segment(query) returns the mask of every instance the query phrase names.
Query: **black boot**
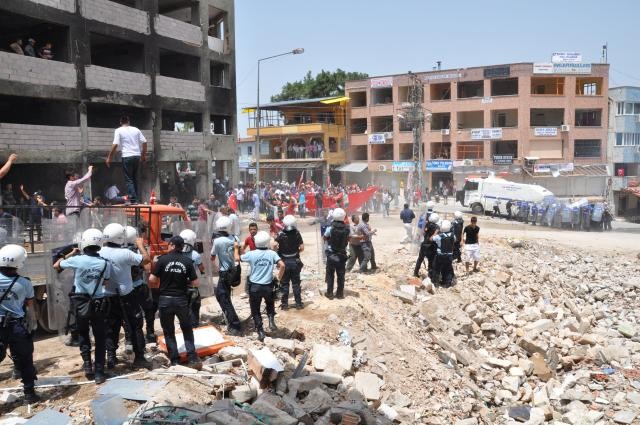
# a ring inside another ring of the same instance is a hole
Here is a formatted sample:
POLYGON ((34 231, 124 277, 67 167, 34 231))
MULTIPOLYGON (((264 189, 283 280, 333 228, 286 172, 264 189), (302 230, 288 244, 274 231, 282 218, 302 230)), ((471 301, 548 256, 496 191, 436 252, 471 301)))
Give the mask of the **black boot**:
POLYGON ((89 379, 93 379, 94 376, 93 365, 90 358, 89 359, 83 360, 83 370, 86 378, 89 379))
POLYGON ((96 365, 95 376, 94 380, 96 384, 101 384, 105 382, 106 380, 106 376, 104 370, 105 369, 101 366, 96 365))
POLYGON ((28 387, 30 388, 24 388, 24 403, 27 404, 32 404, 37 403, 42 399, 35 393, 35 389, 32 387, 28 387))
POLYGON ((107 353, 107 355, 106 368, 110 370, 111 369, 115 368, 115 366, 117 363, 117 358, 115 353, 107 353))
POLYGON ((154 331, 152 330, 147 330, 146 337, 146 343, 157 343, 157 336, 156 336, 154 331))
POLYGON ((261 342, 263 342, 266 336, 263 328, 258 328, 260 329, 257 329, 258 340, 261 342))
POLYGON ((269 330, 272 332, 276 331, 277 329, 277 327, 275 321, 275 316, 273 315, 268 315, 269 326, 269 330))

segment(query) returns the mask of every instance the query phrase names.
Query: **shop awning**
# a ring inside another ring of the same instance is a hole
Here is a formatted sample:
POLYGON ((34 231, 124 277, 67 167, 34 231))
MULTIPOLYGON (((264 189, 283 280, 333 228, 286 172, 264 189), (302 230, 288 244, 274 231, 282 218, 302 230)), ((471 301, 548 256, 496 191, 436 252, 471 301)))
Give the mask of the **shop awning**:
POLYGON ((353 172, 358 173, 363 171, 368 168, 368 163, 350 163, 337 168, 337 171, 346 172, 353 172))
POLYGON ((343 96, 334 98, 330 99, 322 100, 320 102, 324 104, 329 104, 338 103, 344 101, 348 101, 351 99, 347 96, 343 96))
POLYGON ((324 164, 324 162, 320 162, 288 162, 270 163, 266 163, 260 162, 260 168, 265 169, 312 169, 322 167, 324 164))

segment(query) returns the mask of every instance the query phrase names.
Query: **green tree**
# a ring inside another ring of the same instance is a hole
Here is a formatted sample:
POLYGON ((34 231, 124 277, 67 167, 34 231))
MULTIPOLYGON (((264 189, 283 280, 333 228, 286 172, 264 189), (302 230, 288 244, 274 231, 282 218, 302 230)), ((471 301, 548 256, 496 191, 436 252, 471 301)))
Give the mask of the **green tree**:
POLYGON ((323 70, 314 77, 309 70, 302 80, 293 82, 286 83, 282 88, 280 93, 271 97, 272 102, 315 98, 344 95, 345 89, 345 82, 351 80, 355 80, 368 78, 368 74, 357 72, 347 72, 338 68, 335 72, 327 71, 323 70))

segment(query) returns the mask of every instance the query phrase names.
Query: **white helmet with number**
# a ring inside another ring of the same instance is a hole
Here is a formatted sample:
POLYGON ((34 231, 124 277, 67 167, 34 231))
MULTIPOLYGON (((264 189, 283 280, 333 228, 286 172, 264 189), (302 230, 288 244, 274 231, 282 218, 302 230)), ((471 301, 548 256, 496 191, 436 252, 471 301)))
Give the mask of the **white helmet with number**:
POLYGON ((436 213, 431 213, 429 216, 429 222, 434 223, 438 223, 438 222, 440 219, 439 215, 436 213))
POLYGON ((435 204, 433 201, 429 201, 426 203, 427 209, 432 210, 434 208, 435 204))
POLYGON ((222 216, 216 220, 216 230, 229 232, 232 222, 229 216, 222 216))
POLYGON ((10 244, 0 248, 0 267, 14 268, 19 269, 23 267, 25 263, 27 257, 27 253, 23 246, 14 244, 10 244))
POLYGON ((183 238, 184 240, 185 245, 189 245, 192 247, 195 245, 197 236, 195 232, 190 229, 186 229, 181 232, 179 236, 183 238))
POLYGON ((448 220, 443 220, 440 226, 440 230, 445 233, 450 231, 451 227, 451 222, 448 220))
POLYGON ((138 236, 138 232, 137 231, 134 227, 130 226, 126 226, 125 231, 126 243, 131 245, 135 244, 135 242, 138 236))
POLYGON ((454 213, 454 217, 457 218, 462 218, 463 215, 461 211, 455 211, 454 213))
POLYGON ((104 228, 103 232, 104 242, 111 243, 118 245, 123 245, 126 239, 125 230, 124 226, 118 223, 110 223, 104 228))
POLYGON ((269 243, 271 239, 271 238, 268 232, 264 231, 260 231, 255 235, 254 240, 257 249, 258 248, 268 248, 269 243))
POLYGON ((92 246, 102 247, 104 237, 102 232, 99 229, 92 228, 85 230, 82 234, 80 242, 80 249, 82 250, 87 247, 92 246))
POLYGON ((341 208, 337 208, 333 210, 333 220, 336 221, 344 221, 344 220, 346 216, 346 212, 341 208))
POLYGON ((286 230, 291 230, 296 228, 296 218, 292 215, 286 215, 283 219, 283 224, 286 230))

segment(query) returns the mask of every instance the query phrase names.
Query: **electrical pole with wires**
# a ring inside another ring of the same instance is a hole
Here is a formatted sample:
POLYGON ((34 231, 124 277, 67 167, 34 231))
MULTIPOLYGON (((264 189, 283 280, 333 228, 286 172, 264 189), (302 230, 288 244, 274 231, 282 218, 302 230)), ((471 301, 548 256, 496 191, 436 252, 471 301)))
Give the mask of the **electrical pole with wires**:
POLYGON ((417 187, 422 191, 424 190, 423 179, 423 169, 424 165, 422 143, 422 134, 425 117, 425 111, 422 106, 423 98, 423 84, 418 75, 408 72, 411 83, 408 94, 408 102, 403 112, 405 122, 412 128, 413 142, 413 160, 415 163, 413 174, 414 192, 417 187))

